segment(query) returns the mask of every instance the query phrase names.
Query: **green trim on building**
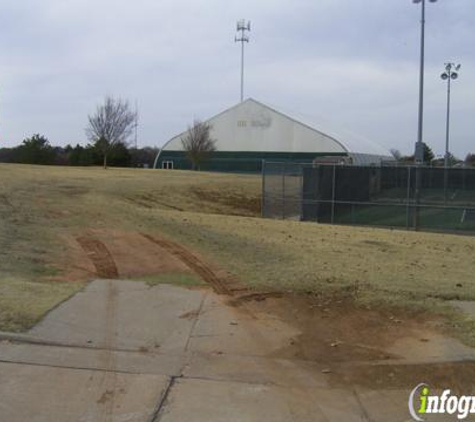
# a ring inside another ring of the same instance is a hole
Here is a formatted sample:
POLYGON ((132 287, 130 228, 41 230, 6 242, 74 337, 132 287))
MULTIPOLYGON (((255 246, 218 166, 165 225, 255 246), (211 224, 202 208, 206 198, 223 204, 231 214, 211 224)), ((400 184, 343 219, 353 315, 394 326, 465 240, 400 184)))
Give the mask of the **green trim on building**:
MULTIPOLYGON (((344 157, 348 155, 347 153, 297 153, 275 152, 244 152, 222 151, 216 151, 211 154, 209 159, 201 166, 201 170, 206 171, 229 172, 244 172, 248 173, 261 172, 263 160, 268 161, 310 163, 317 157, 327 156, 344 157)), ((160 156, 158 159, 156 168, 162 168, 162 162, 173 162, 173 168, 181 170, 191 170, 192 166, 184 151, 170 151, 166 150, 161 152, 160 156)))

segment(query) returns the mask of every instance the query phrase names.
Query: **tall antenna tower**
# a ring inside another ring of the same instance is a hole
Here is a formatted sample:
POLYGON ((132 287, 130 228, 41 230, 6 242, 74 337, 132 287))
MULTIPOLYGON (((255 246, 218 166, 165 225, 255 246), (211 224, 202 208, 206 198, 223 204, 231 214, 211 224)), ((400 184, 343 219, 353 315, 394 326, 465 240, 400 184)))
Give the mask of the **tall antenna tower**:
POLYGON ((246 42, 249 43, 249 36, 245 33, 251 31, 251 22, 243 19, 237 22, 237 32, 241 32, 239 36, 235 36, 235 42, 241 42, 241 102, 245 101, 244 100, 244 46, 246 42))

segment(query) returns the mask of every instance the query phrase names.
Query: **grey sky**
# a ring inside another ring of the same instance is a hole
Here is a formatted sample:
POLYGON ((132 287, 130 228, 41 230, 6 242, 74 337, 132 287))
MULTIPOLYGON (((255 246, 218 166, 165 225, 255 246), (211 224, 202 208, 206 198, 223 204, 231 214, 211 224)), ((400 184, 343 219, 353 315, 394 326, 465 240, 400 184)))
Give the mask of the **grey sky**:
MULTIPOLYGON (((53 144, 84 143, 87 116, 107 94, 138 101, 140 114, 139 145, 159 146, 188 125, 193 117, 206 118, 238 102, 240 53, 238 45, 234 43, 235 21, 241 17, 252 20, 251 42, 247 48, 246 95, 279 108, 306 115, 367 138, 387 148, 396 148, 411 154, 416 135, 420 7, 407 0, 62 0, 0 0, 0 146, 17 144, 25 137, 35 133, 45 134, 53 144)), ((440 0, 427 6, 427 47, 425 139, 439 155, 443 153, 445 132, 445 85, 439 78, 447 60, 462 62, 460 79, 454 84, 452 150, 462 158, 469 151, 475 152, 475 0, 440 0)))

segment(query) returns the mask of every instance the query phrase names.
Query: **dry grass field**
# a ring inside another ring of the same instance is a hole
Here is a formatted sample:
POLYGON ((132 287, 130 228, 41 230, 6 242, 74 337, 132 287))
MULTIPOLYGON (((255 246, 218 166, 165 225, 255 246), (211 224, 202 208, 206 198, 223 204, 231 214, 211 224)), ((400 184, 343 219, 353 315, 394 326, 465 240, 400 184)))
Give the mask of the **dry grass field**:
MULTIPOLYGON (((0 330, 21 331, 31 326, 48 310, 82 288, 87 279, 94 278, 94 274, 82 269, 74 260, 78 247, 76 239, 91 230, 116 231, 127 233, 152 230, 159 231, 156 215, 169 210, 177 214, 183 210, 194 212, 217 213, 232 215, 258 215, 260 204, 259 196, 260 182, 256 177, 138 170, 86 168, 70 168, 0 164, 0 330)), ((153 266, 149 265, 144 272, 153 279, 153 266)))
MULTIPOLYGON (((166 269, 154 267, 153 253, 139 241, 138 234, 149 234, 171 239, 197 252, 207 260, 232 274, 243 283, 258 289, 299 292, 333 296, 343 295, 365 306, 441 310, 448 299, 475 299, 475 242, 473 237, 326 225, 260 219, 259 215, 261 182, 258 176, 147 170, 44 167, 12 165, 0 165, 0 330, 20 331, 29 327, 48 310, 82 288, 87 280, 97 276, 92 268, 86 264, 78 240, 93 234, 105 244, 118 264, 120 277, 143 277, 153 282, 162 282, 166 269)), ((475 342, 467 334, 473 326, 471 322, 449 311, 454 328, 464 331, 466 341, 475 342)), ((191 281, 185 276, 177 278, 187 285, 191 281)))

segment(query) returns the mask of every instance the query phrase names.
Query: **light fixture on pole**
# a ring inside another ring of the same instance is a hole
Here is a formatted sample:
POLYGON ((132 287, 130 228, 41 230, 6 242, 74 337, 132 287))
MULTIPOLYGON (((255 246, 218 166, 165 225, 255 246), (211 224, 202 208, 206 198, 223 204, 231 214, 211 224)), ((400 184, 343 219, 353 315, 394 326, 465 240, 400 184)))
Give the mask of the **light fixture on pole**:
POLYGON ((447 169, 450 165, 449 161, 450 161, 449 143, 450 139, 450 113, 451 91, 451 81, 458 79, 458 73, 461 67, 461 64, 456 65, 453 63, 445 63, 445 72, 441 76, 442 80, 447 81, 447 105, 446 128, 446 135, 445 156, 444 165, 447 169))
MULTIPOLYGON (((423 123, 424 101, 424 76, 425 42, 425 12, 426 0, 413 0, 413 3, 421 4, 421 34, 420 65, 419 94, 418 128, 418 133, 417 140, 415 148, 415 162, 418 164, 422 164, 424 160, 423 133, 423 123)), ((434 3, 438 0, 428 0, 432 3, 434 3)))
POLYGON ((241 103, 244 99, 244 45, 246 42, 249 43, 249 36, 245 33, 251 31, 251 25, 250 21, 247 21, 243 19, 237 22, 237 32, 241 32, 240 36, 235 36, 235 42, 241 42, 241 103))

